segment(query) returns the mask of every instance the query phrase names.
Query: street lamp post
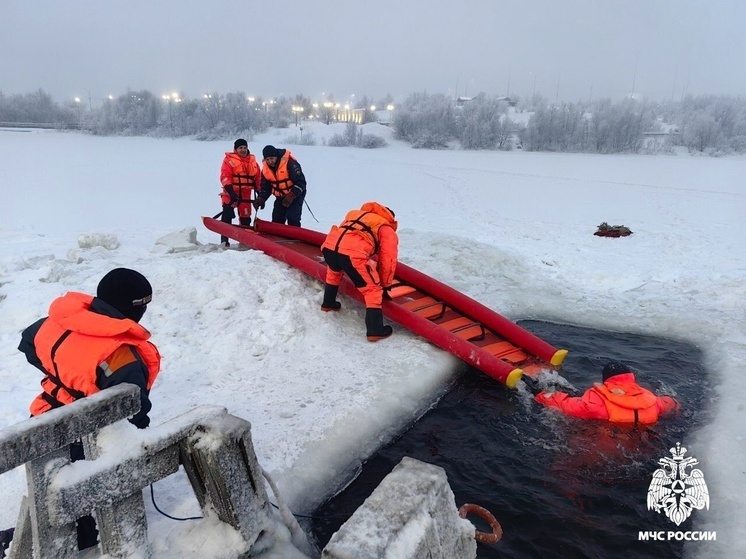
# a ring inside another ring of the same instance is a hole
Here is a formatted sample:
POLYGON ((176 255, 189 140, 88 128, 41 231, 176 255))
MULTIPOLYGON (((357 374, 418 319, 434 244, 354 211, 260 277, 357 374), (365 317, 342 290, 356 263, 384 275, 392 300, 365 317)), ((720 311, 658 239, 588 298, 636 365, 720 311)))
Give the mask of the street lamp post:
POLYGON ((292 110, 295 115, 295 124, 297 128, 299 124, 299 116, 304 110, 305 109, 301 106, 292 106, 291 110, 292 110))

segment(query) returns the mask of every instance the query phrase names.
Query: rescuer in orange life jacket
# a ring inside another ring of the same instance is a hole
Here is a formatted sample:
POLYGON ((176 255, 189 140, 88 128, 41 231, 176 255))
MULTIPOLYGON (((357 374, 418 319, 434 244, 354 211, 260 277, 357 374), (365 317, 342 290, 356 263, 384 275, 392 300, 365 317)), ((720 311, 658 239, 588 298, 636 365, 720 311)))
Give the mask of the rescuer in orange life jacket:
POLYGON ((257 210, 264 207, 266 201, 271 195, 275 196, 272 214, 272 222, 279 223, 300 227, 303 203, 306 193, 306 179, 300 165, 288 149, 279 149, 267 144, 263 149, 263 159, 261 185, 254 206, 257 210))
MULTIPOLYGON (((240 225, 247 227, 251 225, 252 191, 259 190, 261 178, 261 170, 254 155, 249 152, 248 144, 245 139, 239 138, 234 143, 234 152, 226 152, 221 166, 220 179, 223 189, 221 195, 222 209, 221 222, 231 223, 237 209, 240 225)), ((221 235, 221 245, 228 247, 229 243, 228 237, 221 235)))
POLYGON ((678 410, 680 405, 670 396, 658 396, 637 384, 635 377, 630 368, 619 362, 609 362, 602 371, 603 383, 597 383, 579 397, 572 397, 562 392, 541 392, 535 395, 535 400, 546 407, 555 408, 568 415, 579 418, 605 420, 612 423, 636 426, 655 424, 660 417, 678 410))
POLYGON ((342 306, 336 299, 339 286, 345 272, 364 297, 366 308, 366 318, 367 340, 376 341, 388 337, 393 333, 393 327, 383 324, 382 301, 385 289, 393 284, 398 255, 398 238, 396 231, 398 225, 393 211, 377 202, 366 202, 360 209, 348 212, 340 226, 333 226, 322 246, 322 252, 327 265, 326 281, 322 311, 338 311, 342 306), (370 259, 377 254, 377 267, 371 266, 370 259))
MULTIPOLYGON (((41 382, 42 392, 30 405, 31 416, 37 416, 55 408, 63 406, 112 386, 124 383, 134 384, 140 388, 141 409, 129 421, 142 430, 150 424, 148 413, 152 407, 148 395, 160 369, 160 354, 149 340, 151 334, 139 323, 152 299, 152 287, 146 278, 138 272, 127 268, 118 268, 110 271, 99 281, 96 297, 76 292, 69 292, 51 302, 48 315, 23 330, 18 349, 24 353, 29 363, 41 370, 45 375, 41 382)), ((78 519, 78 545, 81 550, 96 545, 97 535, 95 520, 89 515, 78 519)), ((73 461, 84 459, 82 443, 71 444, 71 457, 73 461)))

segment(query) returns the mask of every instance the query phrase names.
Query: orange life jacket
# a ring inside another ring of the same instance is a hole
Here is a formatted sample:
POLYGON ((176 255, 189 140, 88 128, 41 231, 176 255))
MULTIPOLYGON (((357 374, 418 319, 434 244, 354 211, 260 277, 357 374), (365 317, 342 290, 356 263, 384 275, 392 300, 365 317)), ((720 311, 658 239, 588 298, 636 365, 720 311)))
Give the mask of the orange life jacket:
POLYGON ((230 166, 232 173, 230 178, 236 194, 239 194, 241 188, 245 188, 254 189, 260 185, 255 184, 259 168, 258 164, 254 155, 250 154, 243 158, 234 152, 226 152, 225 162, 230 166))
POLYGON ((262 165, 262 175, 271 185, 273 194, 277 197, 283 197, 290 192, 294 184, 289 175, 288 163, 291 159, 295 160, 289 150, 286 150, 285 153, 279 161, 275 171, 266 163, 262 165))
POLYGON ((347 213, 343 222, 338 226, 333 226, 322 248, 328 248, 335 251, 339 251, 341 244, 355 238, 358 242, 362 241, 370 245, 370 255, 377 254, 379 249, 379 231, 382 226, 390 226, 396 231, 398 225, 391 210, 384 206, 375 202, 368 202, 358 210, 353 210, 347 213), (352 234, 350 238, 346 236, 352 234))
POLYGON ((35 416, 55 407, 50 403, 56 401, 65 405, 81 398, 98 392, 96 369, 122 345, 134 346, 146 365, 148 373, 147 388, 151 388, 160 370, 160 355, 154 345, 148 341, 151 335, 144 327, 129 319, 117 319, 89 311, 93 297, 82 293, 70 292, 51 303, 49 316, 42 324, 33 340, 36 352, 47 374, 41 383, 44 392, 33 401, 30 411, 35 416))
POLYGON ((616 381, 612 384, 598 384, 591 388, 602 398, 608 412, 610 422, 617 423, 652 425, 658 421, 660 412, 657 402, 657 396, 650 391, 640 386, 634 380, 620 382, 616 381))

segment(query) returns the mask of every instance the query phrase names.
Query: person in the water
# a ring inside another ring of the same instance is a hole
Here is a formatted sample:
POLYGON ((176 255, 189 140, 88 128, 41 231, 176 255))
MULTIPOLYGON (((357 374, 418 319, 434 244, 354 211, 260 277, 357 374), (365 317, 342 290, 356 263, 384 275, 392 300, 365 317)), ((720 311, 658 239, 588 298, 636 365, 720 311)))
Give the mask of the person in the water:
POLYGON ((617 362, 609 362, 602 371, 602 383, 596 383, 581 396, 573 397, 563 392, 541 392, 535 395, 535 401, 549 408, 554 408, 568 415, 584 419, 594 419, 635 426, 655 424, 660 417, 679 410, 679 403, 670 396, 659 396, 637 384, 634 374, 627 365, 617 362))

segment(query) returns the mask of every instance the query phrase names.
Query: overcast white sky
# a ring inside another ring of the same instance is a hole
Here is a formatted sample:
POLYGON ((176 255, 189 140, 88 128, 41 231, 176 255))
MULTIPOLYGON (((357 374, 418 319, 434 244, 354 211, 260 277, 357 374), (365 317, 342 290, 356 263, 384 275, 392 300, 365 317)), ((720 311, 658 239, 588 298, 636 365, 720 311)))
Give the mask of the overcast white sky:
POLYGON ((619 98, 633 91, 657 99, 680 98, 682 93, 746 94, 746 3, 742 0, 636 0, 614 1, 590 0, 380 0, 373 2, 330 0, 225 1, 221 0, 128 0, 120 2, 93 0, 1 0, 0 5, 0 92, 23 93, 42 88, 60 101, 90 95, 94 104, 110 94, 117 95, 131 88, 163 93, 178 91, 193 97, 214 91, 243 91, 248 95, 270 97, 303 93, 316 99, 331 92, 337 101, 365 95, 377 98, 390 92, 399 101, 413 91, 467 95, 478 93, 530 95, 535 90, 549 97, 571 100, 604 97, 619 98))

